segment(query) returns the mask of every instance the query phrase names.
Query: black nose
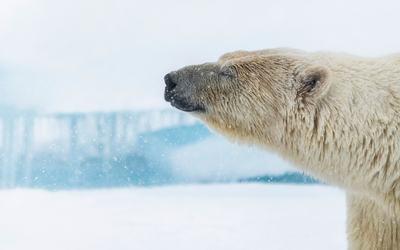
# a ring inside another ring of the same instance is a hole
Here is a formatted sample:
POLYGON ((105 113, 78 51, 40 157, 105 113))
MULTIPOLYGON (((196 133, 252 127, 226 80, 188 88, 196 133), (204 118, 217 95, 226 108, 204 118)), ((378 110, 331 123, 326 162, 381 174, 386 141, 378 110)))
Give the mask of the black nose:
POLYGON ((168 75, 165 75, 164 80, 166 85, 164 95, 164 99, 168 102, 174 101, 173 100, 173 96, 176 94, 174 88, 176 87, 176 83, 174 83, 172 79, 170 74, 166 74, 168 75))
POLYGON ((172 75, 168 74, 166 75, 165 75, 164 79, 166 86, 166 87, 168 90, 172 90, 176 85, 177 84, 173 82, 171 78, 171 76, 172 75))

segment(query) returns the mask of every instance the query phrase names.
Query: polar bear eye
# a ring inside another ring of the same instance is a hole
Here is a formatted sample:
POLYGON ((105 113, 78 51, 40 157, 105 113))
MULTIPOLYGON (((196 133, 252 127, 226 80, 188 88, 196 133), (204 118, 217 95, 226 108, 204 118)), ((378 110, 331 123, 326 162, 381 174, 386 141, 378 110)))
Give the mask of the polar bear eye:
POLYGON ((229 72, 223 71, 222 71, 219 73, 223 76, 229 76, 229 72))
POLYGON ((233 74, 229 68, 225 67, 221 68, 221 69, 219 73, 221 76, 228 77, 233 77, 233 74))

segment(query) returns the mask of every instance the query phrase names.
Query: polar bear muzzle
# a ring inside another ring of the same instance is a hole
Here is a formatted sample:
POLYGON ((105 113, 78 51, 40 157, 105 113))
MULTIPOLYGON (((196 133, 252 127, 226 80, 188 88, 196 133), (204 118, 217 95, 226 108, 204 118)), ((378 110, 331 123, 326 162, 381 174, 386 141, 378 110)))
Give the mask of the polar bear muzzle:
POLYGON ((183 81, 179 81, 176 76, 176 72, 172 72, 164 76, 165 85, 166 84, 165 88, 164 97, 165 101, 170 102, 172 106, 180 110, 188 112, 199 111, 205 111, 204 106, 196 101, 193 97, 196 93, 192 93, 190 88, 187 87, 183 81))

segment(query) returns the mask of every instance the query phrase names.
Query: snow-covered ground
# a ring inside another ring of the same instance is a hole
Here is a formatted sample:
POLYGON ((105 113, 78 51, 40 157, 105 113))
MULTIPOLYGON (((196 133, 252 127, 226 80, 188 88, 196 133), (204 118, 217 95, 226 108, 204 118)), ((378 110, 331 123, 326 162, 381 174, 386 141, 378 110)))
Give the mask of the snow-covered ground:
POLYGON ((329 250, 346 249, 345 220, 345 200, 343 192, 333 187, 316 185, 298 185, 232 184, 169 186, 164 187, 52 192, 40 190, 0 190, 0 249, 5 250, 23 249, 58 250, 68 249, 81 250, 93 249, 98 250, 150 249, 159 250, 163 249, 184 250, 227 249, 231 250, 240 249, 252 250, 263 249, 329 250))

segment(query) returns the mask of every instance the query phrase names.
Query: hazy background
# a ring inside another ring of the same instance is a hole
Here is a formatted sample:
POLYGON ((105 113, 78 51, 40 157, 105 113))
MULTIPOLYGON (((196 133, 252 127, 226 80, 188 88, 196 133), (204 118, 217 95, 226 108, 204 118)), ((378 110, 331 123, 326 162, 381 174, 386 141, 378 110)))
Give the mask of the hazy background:
POLYGON ((186 65, 214 61, 223 53, 236 50, 253 50, 287 46, 308 51, 325 50, 345 52, 366 56, 379 56, 400 51, 400 1, 296 1, 292 0, 266 1, 216 1, 206 0, 198 1, 160 0, 138 1, 60 0, 56 1, 42 0, 1 0, 0 5, 0 100, 5 104, 39 109, 48 112, 59 112, 164 109, 170 107, 163 99, 163 76, 170 71, 186 65))
POLYGON ((277 47, 291 47, 307 51, 328 50, 373 57, 400 52, 400 1, 337 0, 333 1, 304 0, 218 1, 149 0, 145 1, 98 0, 0 0, 0 194, 0 248, 12 250, 29 249, 51 250, 88 249, 222 249, 233 250, 254 249, 346 249, 346 209, 344 192, 326 185, 305 185, 303 177, 289 172, 294 169, 277 156, 254 148, 240 147, 212 134, 203 126, 172 109, 163 99, 164 74, 184 66, 217 60, 223 53, 236 50, 256 50, 277 47), (284 185, 269 183, 273 178, 284 185), (248 183, 242 179, 264 183, 248 183), (288 178, 296 185, 287 185, 288 178))

